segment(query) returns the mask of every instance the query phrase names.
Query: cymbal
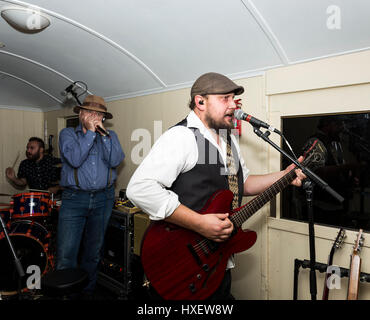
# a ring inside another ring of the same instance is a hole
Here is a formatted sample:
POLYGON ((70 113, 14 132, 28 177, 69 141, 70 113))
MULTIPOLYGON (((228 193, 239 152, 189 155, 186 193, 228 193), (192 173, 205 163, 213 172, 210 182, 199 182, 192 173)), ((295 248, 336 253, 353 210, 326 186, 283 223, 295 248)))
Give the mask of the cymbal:
POLYGON ((48 193, 52 193, 50 191, 46 190, 31 189, 28 189, 29 192, 39 192, 48 193))

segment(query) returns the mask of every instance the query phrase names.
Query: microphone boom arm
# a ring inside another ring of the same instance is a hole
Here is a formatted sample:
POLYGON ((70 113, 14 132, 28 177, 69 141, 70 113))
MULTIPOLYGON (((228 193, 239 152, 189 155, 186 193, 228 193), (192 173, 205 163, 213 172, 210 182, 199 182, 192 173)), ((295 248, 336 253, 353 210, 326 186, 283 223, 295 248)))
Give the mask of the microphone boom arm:
POLYGON ((340 202, 342 203, 345 199, 340 195, 327 184, 327 183, 314 173, 308 168, 302 166, 298 161, 294 159, 288 154, 273 142, 268 137, 270 133, 271 132, 267 131, 264 133, 258 128, 254 126, 253 127, 253 132, 259 137, 268 143, 282 154, 292 162, 311 180, 317 184, 317 185, 330 194, 340 202))

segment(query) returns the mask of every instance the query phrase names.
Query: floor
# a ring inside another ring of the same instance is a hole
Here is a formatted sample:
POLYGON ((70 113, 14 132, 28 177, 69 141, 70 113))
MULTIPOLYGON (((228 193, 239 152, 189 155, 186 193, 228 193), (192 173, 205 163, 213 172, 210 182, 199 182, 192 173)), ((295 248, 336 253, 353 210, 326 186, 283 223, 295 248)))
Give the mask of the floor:
POLYGON ((76 301, 81 300, 90 301, 88 300, 101 301, 110 301, 133 300, 138 301, 142 300, 146 300, 147 296, 145 290, 141 290, 140 292, 137 290, 132 291, 128 296, 116 293, 115 291, 104 286, 98 284, 95 291, 93 295, 89 295, 77 294, 61 297, 49 296, 43 294, 41 290, 36 290, 20 294, 20 295, 15 292, 10 293, 6 292, 0 293, 0 301, 30 301, 63 300, 71 300, 76 301))

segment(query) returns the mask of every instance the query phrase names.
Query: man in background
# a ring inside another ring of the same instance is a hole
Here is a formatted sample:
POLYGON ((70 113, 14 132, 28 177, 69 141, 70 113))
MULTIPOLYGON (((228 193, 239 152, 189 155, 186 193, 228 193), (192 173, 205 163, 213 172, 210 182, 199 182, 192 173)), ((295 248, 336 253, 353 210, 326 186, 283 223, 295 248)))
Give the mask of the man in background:
POLYGON ((49 191, 49 192, 56 193, 59 189, 59 185, 58 185, 60 177, 57 165, 61 163, 60 159, 45 154, 45 145, 43 139, 36 137, 31 137, 28 142, 26 149, 26 159, 21 162, 19 167, 18 174, 15 174, 15 170, 11 167, 6 168, 6 176, 16 188, 24 188, 28 185, 29 189, 49 191))
POLYGON ((334 220, 340 225, 351 226, 353 218, 350 216, 349 203, 353 196, 353 186, 359 184, 360 174, 359 176, 360 165, 356 160, 354 156, 344 152, 343 144, 344 122, 342 118, 337 116, 322 116, 319 120, 316 132, 310 137, 309 142, 318 139, 321 143, 321 145, 325 152, 325 165, 319 168, 315 171, 328 185, 343 197, 344 201, 341 203, 324 192, 316 192, 314 196, 314 200, 313 204, 314 208, 315 221, 322 223, 331 224, 334 220))
POLYGON ((60 132, 59 141, 59 146, 62 163, 61 186, 63 187, 62 202, 59 214, 57 241, 57 270, 79 267, 87 271, 89 278, 89 282, 83 293, 83 298, 90 299, 93 295, 96 283, 98 266, 101 258, 101 250, 104 240, 105 233, 112 211, 115 196, 114 185, 117 175, 116 169, 125 157, 117 136, 115 132, 111 130, 107 131, 103 124, 104 120, 113 118, 112 114, 108 112, 103 98, 93 95, 88 95, 82 105, 74 107, 74 112, 79 114, 79 125, 75 128, 65 128, 60 132), (80 246, 82 244, 81 260, 78 261, 80 246))

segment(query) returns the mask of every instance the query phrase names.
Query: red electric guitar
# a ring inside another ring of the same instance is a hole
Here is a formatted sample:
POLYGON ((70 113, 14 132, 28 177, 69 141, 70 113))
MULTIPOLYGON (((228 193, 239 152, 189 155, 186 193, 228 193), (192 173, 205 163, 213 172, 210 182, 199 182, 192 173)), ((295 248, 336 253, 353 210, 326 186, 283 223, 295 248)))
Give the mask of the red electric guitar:
MULTIPOLYGON (((142 241, 141 258, 145 275, 152 286, 162 298, 172 300, 184 300, 190 299, 194 300, 205 299, 211 295, 218 287, 223 278, 228 259, 233 254, 247 250, 255 243, 257 236, 254 231, 241 229, 242 224, 276 195, 291 183, 296 177, 295 170, 291 170, 262 193, 240 208, 230 211, 233 195, 230 190, 222 190, 215 193, 208 201, 205 206, 200 212, 201 214, 230 212, 229 219, 233 222, 235 233, 226 241, 217 243, 203 237, 197 233, 163 221, 153 221, 147 230, 142 241)), ((316 148, 317 139, 314 143, 305 153, 304 166, 322 166, 325 160, 321 152, 316 148)))

